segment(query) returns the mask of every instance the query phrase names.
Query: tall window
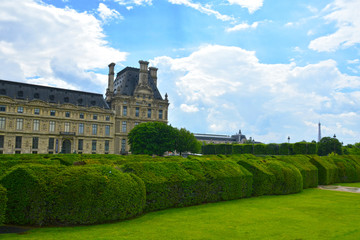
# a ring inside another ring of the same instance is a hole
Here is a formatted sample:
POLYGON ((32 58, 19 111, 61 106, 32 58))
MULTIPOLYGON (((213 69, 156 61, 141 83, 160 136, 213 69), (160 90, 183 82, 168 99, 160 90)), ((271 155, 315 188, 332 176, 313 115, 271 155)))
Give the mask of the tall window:
POLYGON ((97 124, 93 124, 92 127, 92 133, 93 135, 97 135, 97 129, 98 125, 97 124))
POLYGON ((65 127, 64 131, 66 132, 70 132, 70 123, 68 122, 65 123, 65 127))
POLYGON ((80 119, 84 119, 84 113, 80 113, 79 116, 80 119))
POLYGON ((135 116, 138 117, 139 117, 139 107, 136 107, 135 112, 135 116))
POLYGON ((148 109, 148 112, 147 117, 150 118, 151 118, 151 109, 148 109))
POLYGON ((0 117, 0 129, 5 129, 6 123, 6 119, 4 117, 0 117))
POLYGON ((41 114, 40 113, 40 109, 39 108, 35 108, 34 110, 34 114, 37 115, 41 114))
POLYGON ((17 110, 18 113, 23 113, 24 110, 22 106, 19 106, 17 110))
POLYGON ((78 150, 81 151, 83 150, 83 139, 79 139, 78 142, 78 150))
POLYGON ((65 117, 70 117, 70 112, 65 112, 65 117))
POLYGON ((110 116, 106 116, 105 119, 106 121, 110 121, 110 116))
POLYGON ((33 127, 34 131, 39 131, 40 122, 41 121, 36 119, 34 120, 33 121, 34 126, 33 127))
POLYGON ((127 130, 127 123, 128 122, 124 121, 122 123, 122 132, 126 132, 127 130))
POLYGON ((4 136, 2 136, 4 135, 0 136, 0 148, 3 148, 4 146, 4 136))
POLYGON ((55 116, 56 115, 56 111, 54 110, 50 110, 50 116, 55 116))
POLYGON ((16 136, 15 143, 15 148, 21 148, 22 142, 22 137, 20 136, 16 136))
POLYGON ((55 130, 55 122, 54 121, 50 121, 49 130, 50 132, 54 132, 55 130))
POLYGON ((163 110, 159 110, 159 119, 162 119, 163 117, 163 110))
POLYGON ((33 137, 32 148, 34 149, 38 149, 39 138, 37 137, 33 137))
POLYGON ((108 152, 109 150, 109 140, 105 140, 105 152, 108 152))
POLYGON ((22 130, 23 128, 23 119, 17 119, 16 124, 17 122, 16 127, 17 130, 22 130))
POLYGON ((5 112, 6 110, 6 106, 2 105, 0 105, 0 112, 5 112))
POLYGON ((96 151, 96 147, 97 141, 96 140, 92 140, 92 151, 96 151))
POLYGON ((48 145, 49 150, 55 149, 54 148, 54 138, 49 138, 49 147, 48 145))
POLYGON ((123 106, 123 116, 127 116, 127 106, 123 106))
POLYGON ((93 120, 97 120, 98 118, 98 117, 95 113, 93 116, 93 120))
POLYGON ((126 140, 124 139, 122 139, 121 146, 121 152, 125 152, 126 142, 126 140))
POLYGON ((105 135, 108 136, 110 135, 110 127, 111 126, 107 125, 105 127, 105 135))
POLYGON ((84 123, 79 123, 79 128, 78 132, 79 134, 83 134, 84 132, 84 123))

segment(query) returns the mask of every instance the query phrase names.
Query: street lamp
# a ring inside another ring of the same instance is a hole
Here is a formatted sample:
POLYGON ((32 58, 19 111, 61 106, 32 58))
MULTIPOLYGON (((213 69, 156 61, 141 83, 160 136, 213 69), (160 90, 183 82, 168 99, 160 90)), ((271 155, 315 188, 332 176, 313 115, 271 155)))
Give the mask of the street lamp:
POLYGON ((290 155, 289 147, 291 146, 289 144, 290 140, 290 136, 288 136, 288 155, 290 155))
POLYGON ((253 147, 253 156, 254 154, 254 139, 252 139, 253 147))
POLYGON ((335 133, 333 137, 334 139, 334 154, 336 153, 335 150, 335 146, 336 142, 335 138, 336 140, 336 136, 335 133))

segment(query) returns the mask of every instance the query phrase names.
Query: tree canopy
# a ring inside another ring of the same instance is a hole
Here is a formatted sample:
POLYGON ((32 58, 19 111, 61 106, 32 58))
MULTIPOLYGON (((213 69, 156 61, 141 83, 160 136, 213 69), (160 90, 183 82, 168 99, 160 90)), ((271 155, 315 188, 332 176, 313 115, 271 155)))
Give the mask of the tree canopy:
POLYGON ((322 138, 318 144, 318 155, 321 156, 325 156, 333 152, 340 155, 343 153, 342 150, 342 145, 337 138, 325 137, 323 138, 322 138))
POLYGON ((130 151, 134 154, 164 155, 162 154, 167 151, 172 151, 176 150, 181 153, 186 151, 195 152, 199 152, 201 147, 199 142, 196 139, 193 134, 186 130, 187 129, 181 128, 180 130, 164 123, 158 122, 149 122, 147 123, 143 123, 138 125, 131 130, 128 136, 130 147, 130 151))

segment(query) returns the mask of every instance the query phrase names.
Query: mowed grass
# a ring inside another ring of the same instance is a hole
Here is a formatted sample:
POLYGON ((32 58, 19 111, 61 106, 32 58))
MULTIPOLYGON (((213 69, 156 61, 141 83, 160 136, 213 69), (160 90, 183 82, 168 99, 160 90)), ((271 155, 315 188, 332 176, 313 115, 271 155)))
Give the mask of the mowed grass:
POLYGON ((360 183, 337 183, 336 185, 342 186, 355 187, 360 188, 360 183))
POLYGON ((135 219, 116 223, 89 226, 71 227, 53 227, 33 229, 25 234, 1 234, 0 239, 65 239, 88 239, 203 239, 343 239, 360 239, 360 194, 313 189, 306 189, 302 193, 282 196, 265 196, 196 206, 184 208, 172 209, 149 213, 135 219))

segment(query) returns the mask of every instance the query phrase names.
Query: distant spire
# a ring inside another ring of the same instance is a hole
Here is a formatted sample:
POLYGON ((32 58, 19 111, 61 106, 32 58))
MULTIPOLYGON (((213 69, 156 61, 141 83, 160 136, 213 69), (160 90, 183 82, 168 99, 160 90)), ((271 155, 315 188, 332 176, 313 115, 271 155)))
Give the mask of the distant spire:
POLYGON ((321 138, 321 124, 319 121, 318 126, 318 142, 320 142, 321 138))

